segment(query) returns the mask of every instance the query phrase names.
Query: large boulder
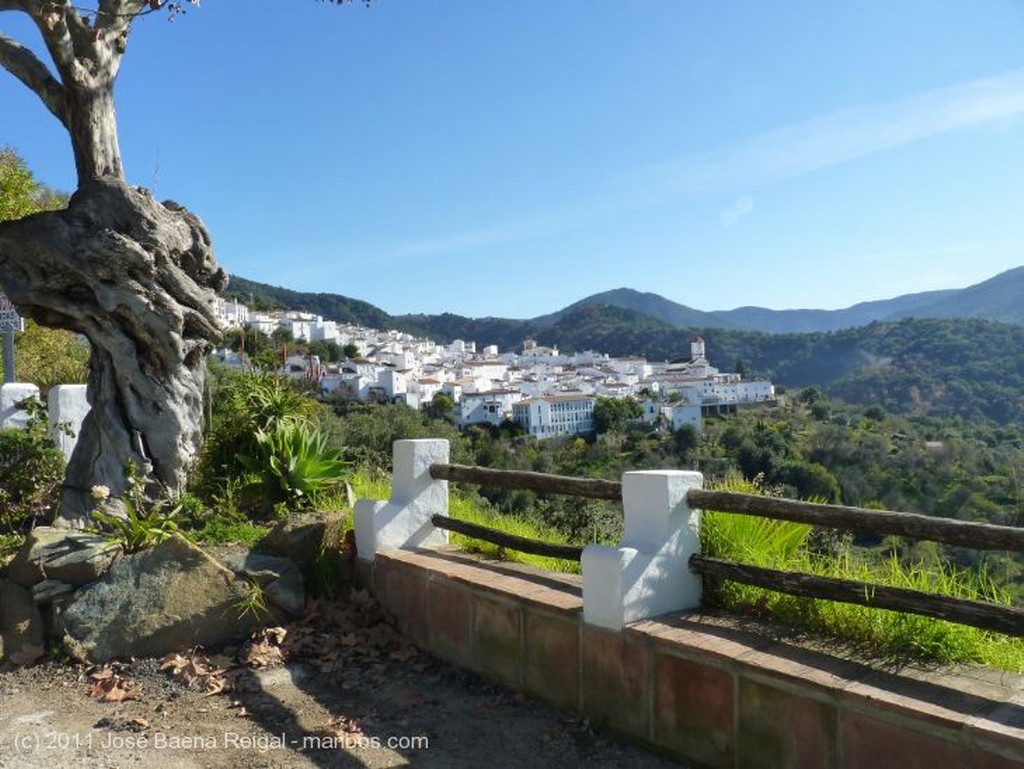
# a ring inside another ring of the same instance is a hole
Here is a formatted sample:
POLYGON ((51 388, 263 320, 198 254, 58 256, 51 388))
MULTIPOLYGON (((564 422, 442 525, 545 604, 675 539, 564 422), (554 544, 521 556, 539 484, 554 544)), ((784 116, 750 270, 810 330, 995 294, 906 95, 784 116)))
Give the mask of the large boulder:
POLYGON ((25 542, 8 566, 8 575, 11 580, 24 587, 30 587, 46 579, 51 579, 77 586, 85 585, 95 580, 106 571, 121 552, 121 547, 103 536, 78 530, 40 526, 32 530, 28 535, 25 542))
POLYGON ((0 658, 18 665, 31 663, 45 653, 45 630, 42 616, 29 591, 23 587, 5 579, 0 579, 0 658))
POLYGON ((198 645, 214 646, 243 638, 251 632, 263 618, 251 610, 252 586, 206 553, 180 536, 174 536, 148 550, 122 557, 97 581, 79 590, 68 602, 63 614, 66 647, 73 656, 95 662, 138 656, 157 656, 198 645))

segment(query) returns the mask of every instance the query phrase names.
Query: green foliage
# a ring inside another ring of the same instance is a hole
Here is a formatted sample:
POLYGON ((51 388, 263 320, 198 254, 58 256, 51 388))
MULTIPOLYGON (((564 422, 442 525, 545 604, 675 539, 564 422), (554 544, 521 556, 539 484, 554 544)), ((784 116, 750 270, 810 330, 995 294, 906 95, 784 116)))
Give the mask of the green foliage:
POLYGON ((358 324, 373 328, 394 328, 395 324, 388 314, 366 302, 334 294, 320 293, 305 293, 251 281, 236 275, 231 275, 226 293, 242 302, 267 308, 281 308, 301 310, 314 313, 341 322, 358 324))
POLYGON ((64 456, 54 443, 49 431, 45 407, 36 399, 24 404, 32 411, 26 429, 0 429, 0 531, 12 533, 20 531, 36 520, 49 520, 55 511, 60 497, 65 468, 64 456))
POLYGON ((340 361, 344 356, 342 348, 335 341, 317 340, 306 345, 306 353, 309 355, 314 355, 318 357, 322 363, 335 363, 340 361))
POLYGON ((465 462, 470 459, 466 439, 447 421, 431 419, 427 414, 403 405, 387 404, 354 404, 340 403, 335 405, 336 418, 326 421, 324 427, 328 432, 331 445, 345 447, 345 457, 353 464, 390 472, 392 462, 393 444, 395 440, 430 437, 447 439, 450 443, 451 462, 465 462))
POLYGON ((96 530, 121 545, 125 553, 132 553, 147 549, 178 533, 181 505, 169 499, 148 500, 145 495, 146 479, 138 474, 137 468, 129 464, 125 471, 128 483, 120 502, 121 511, 103 508, 109 496, 109 490, 104 486, 93 487, 93 497, 99 506, 90 513, 91 519, 98 525, 96 530))
MULTIPOLYGON (((450 501, 450 516, 457 519, 496 529, 513 535, 550 542, 562 541, 557 531, 539 525, 522 517, 497 514, 483 509, 469 498, 454 495, 450 501)), ((484 555, 488 557, 522 563, 546 569, 563 572, 576 573, 580 572, 580 564, 574 561, 533 555, 506 549, 496 545, 452 532, 450 536, 451 542, 462 549, 484 555)))
POLYGON ((15 334, 15 376, 17 381, 30 382, 38 386, 41 392, 47 392, 54 386, 62 384, 85 383, 88 375, 89 345, 69 331, 47 328, 39 325, 30 319, 25 319, 25 331, 15 334))
POLYGON ((214 516, 205 521, 197 528, 193 528, 184 532, 188 538, 196 542, 213 545, 235 543, 250 547, 262 539, 269 530, 267 526, 262 526, 251 522, 246 519, 233 516, 229 514, 214 516))
MULTIPOLYGON (((704 554, 715 557, 736 560, 764 567, 778 568, 790 563, 805 545, 813 527, 808 525, 753 516, 710 511, 703 511, 701 521, 701 547, 704 554)), ((760 494, 765 492, 760 485, 734 476, 717 485, 718 489, 750 494, 760 494)))
POLYGON ((238 459, 245 468, 257 476, 255 484, 264 504, 284 503, 289 509, 296 509, 314 500, 318 494, 337 487, 345 482, 346 463, 341 460, 341 452, 328 446, 326 435, 301 423, 284 421, 278 421, 271 427, 256 432, 257 452, 255 456, 238 455, 238 459))
POLYGON ((275 431, 278 424, 295 423, 313 424, 319 420, 321 409, 317 403, 301 392, 290 379, 260 372, 239 373, 217 370, 211 385, 217 395, 211 398, 213 405, 212 424, 208 427, 193 484, 200 494, 211 500, 237 491, 237 480, 248 470, 238 456, 254 457, 261 453, 257 435, 275 431))
POLYGON ((431 401, 426 410, 428 416, 434 419, 450 422, 454 422, 454 418, 455 403, 451 396, 446 393, 440 391, 435 393, 431 401))
POLYGON ((59 209, 66 204, 67 196, 54 192, 37 181, 23 160, 11 148, 0 148, 0 221, 17 219, 36 212, 59 209))
POLYGON ((268 618, 271 614, 262 586, 256 580, 250 580, 247 584, 245 595, 234 605, 240 619, 249 616, 258 621, 268 618))
POLYGON ((125 517, 99 510, 92 511, 91 517, 99 526, 98 530, 122 546, 126 553, 132 553, 147 549, 172 536, 180 530, 170 511, 166 513, 160 505, 139 508, 133 503, 124 500, 125 517))
POLYGON ((623 431, 632 423, 640 419, 643 413, 641 404, 633 398, 620 398, 598 397, 595 404, 593 415, 595 430, 599 435, 613 431, 623 431))
MULTIPOLYGON (((786 624, 832 635, 870 655, 896 659, 915 657, 951 663, 978 663, 1019 671, 1024 669, 1024 641, 956 623, 858 605, 802 598, 729 581, 705 580, 705 599, 738 613, 770 617, 786 624)), ((889 557, 880 559, 862 550, 856 555, 847 547, 837 554, 824 557, 808 549, 811 526, 750 516, 704 511, 701 524, 701 544, 704 554, 749 564, 888 586, 914 589, 959 598, 1009 603, 1009 596, 983 571, 961 569, 939 560, 933 547, 928 562, 906 562, 893 551, 889 557)), ((730 481, 722 487, 746 493, 764 493, 757 485, 744 481, 730 481)))

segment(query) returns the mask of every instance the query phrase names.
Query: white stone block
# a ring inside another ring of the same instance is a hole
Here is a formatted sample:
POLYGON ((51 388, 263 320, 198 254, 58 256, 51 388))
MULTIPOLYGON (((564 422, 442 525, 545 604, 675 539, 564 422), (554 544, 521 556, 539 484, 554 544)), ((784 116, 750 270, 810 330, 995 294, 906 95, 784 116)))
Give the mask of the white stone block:
POLYGON ((587 623, 611 629, 619 629, 625 624, 661 614, 700 606, 702 586, 700 576, 689 572, 688 558, 700 550, 699 531, 701 511, 688 508, 685 495, 689 488, 701 488, 703 480, 701 473, 664 470, 631 472, 623 475, 623 499, 625 523, 623 540, 618 548, 594 545, 585 548, 582 559, 584 619, 587 623))
POLYGON ((431 464, 447 464, 449 456, 448 441, 439 439, 396 440, 393 450, 393 479, 391 499, 387 501, 361 500, 355 505, 354 518, 358 558, 371 562, 379 549, 407 549, 448 544, 448 532, 437 528, 430 521, 434 514, 448 515, 448 481, 437 481, 430 477, 429 468, 431 464))
POLYGON ((87 386, 83 384, 56 385, 49 391, 47 400, 51 433, 55 442, 62 452, 66 460, 69 460, 76 444, 84 419, 90 408, 86 395, 87 386), (70 435, 58 426, 65 424, 72 434, 70 435))
POLYGON ((29 414, 23 409, 18 408, 18 404, 27 398, 34 397, 39 398, 39 389, 36 385, 29 383, 5 383, 0 386, 0 429, 24 429, 30 418, 29 414))

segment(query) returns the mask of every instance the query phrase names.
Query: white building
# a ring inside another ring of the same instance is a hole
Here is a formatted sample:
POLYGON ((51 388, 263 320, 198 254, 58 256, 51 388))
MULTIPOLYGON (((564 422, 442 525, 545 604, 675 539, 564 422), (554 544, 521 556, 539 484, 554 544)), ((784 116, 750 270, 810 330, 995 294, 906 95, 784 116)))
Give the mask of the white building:
POLYGON ((245 305, 235 301, 224 299, 218 296, 217 301, 217 312, 218 318, 223 328, 242 328, 246 326, 249 318, 249 308, 245 305))
POLYGON ((458 414, 457 423, 460 428, 472 424, 485 422, 496 426, 501 424, 504 420, 512 418, 514 405, 522 400, 522 393, 517 390, 494 390, 485 392, 464 393, 458 404, 458 414))
POLYGON ((593 411, 597 399, 592 396, 576 394, 548 396, 521 401, 513 405, 513 420, 522 426, 528 434, 541 438, 545 438, 591 432, 594 430, 593 411))

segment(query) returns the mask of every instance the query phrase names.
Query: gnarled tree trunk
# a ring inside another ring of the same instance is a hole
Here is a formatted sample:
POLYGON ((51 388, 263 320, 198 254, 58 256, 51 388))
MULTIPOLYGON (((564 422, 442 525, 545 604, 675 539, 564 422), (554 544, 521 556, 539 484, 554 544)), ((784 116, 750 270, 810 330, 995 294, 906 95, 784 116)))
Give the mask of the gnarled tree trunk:
POLYGON ((95 10, 84 13, 68 0, 0 0, 0 10, 25 12, 38 27, 55 67, 56 76, 28 49, 0 33, 0 65, 29 87, 69 133, 79 184, 66 210, 39 214, 0 224, 0 273, 6 292, 21 312, 44 324, 83 333, 93 347, 87 393, 91 405, 68 468, 60 517, 71 523, 85 522, 93 505, 90 494, 92 485, 107 485, 116 497, 126 488, 125 466, 132 463, 165 493, 180 493, 201 438, 205 359, 220 334, 216 318, 216 293, 226 287, 226 276, 214 261, 209 236, 199 219, 175 203, 157 203, 144 191, 124 183, 114 106, 114 84, 134 19, 140 14, 176 5, 153 0, 96 0, 95 10))
POLYGON ((107 485, 116 496, 125 488, 125 468, 129 461, 174 495, 183 488, 201 438, 206 356, 219 336, 216 314, 216 293, 226 286, 226 277, 213 258, 208 234, 199 219, 174 203, 158 203, 145 192, 118 181, 96 180, 81 185, 65 211, 37 214, 18 221, 0 224, 0 255, 5 289, 20 310, 39 322, 85 334, 93 347, 87 393, 91 407, 68 468, 61 517, 70 522, 83 522, 92 506, 89 494, 93 484, 107 485))

